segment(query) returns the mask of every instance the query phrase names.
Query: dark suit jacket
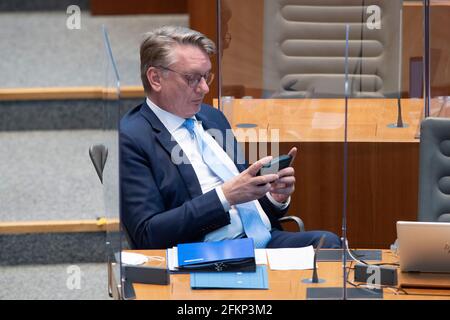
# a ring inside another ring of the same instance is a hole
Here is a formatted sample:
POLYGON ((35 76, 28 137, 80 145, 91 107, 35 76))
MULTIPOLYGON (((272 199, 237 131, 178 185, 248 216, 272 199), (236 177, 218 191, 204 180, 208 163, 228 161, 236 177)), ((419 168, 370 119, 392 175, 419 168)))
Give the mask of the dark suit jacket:
MULTIPOLYGON (((229 213, 225 212, 215 190, 203 194, 198 180, 191 164, 185 164, 175 165, 171 160, 171 150, 177 144, 168 131, 145 103, 129 111, 122 119, 120 125, 120 177, 121 199, 121 222, 132 241, 135 248, 168 248, 181 243, 202 241, 206 234, 230 223, 229 213)), ((212 128, 220 130, 225 138, 227 129, 231 129, 229 123, 220 111, 207 105, 202 105, 196 116, 206 130, 212 128)), ((280 228, 277 218, 285 214, 287 210, 279 210, 265 197, 258 199, 270 220, 273 227, 280 228)), ((241 172, 246 168, 246 164, 242 165, 237 164, 237 168, 241 172)), ((236 155, 237 149, 230 151, 236 155)), ((230 137, 235 141, 234 136, 230 137)))

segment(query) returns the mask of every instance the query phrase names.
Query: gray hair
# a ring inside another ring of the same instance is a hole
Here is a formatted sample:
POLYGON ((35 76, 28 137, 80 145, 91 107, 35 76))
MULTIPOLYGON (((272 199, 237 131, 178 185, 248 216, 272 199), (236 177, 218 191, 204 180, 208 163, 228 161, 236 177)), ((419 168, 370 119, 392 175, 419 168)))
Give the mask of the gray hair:
POLYGON ((176 26, 163 26, 146 33, 140 47, 140 64, 141 78, 146 94, 152 91, 146 75, 148 70, 152 66, 159 66, 166 67, 175 62, 173 47, 177 45, 192 45, 198 47, 209 55, 212 55, 216 53, 216 48, 214 42, 198 31, 192 30, 188 28, 176 26))

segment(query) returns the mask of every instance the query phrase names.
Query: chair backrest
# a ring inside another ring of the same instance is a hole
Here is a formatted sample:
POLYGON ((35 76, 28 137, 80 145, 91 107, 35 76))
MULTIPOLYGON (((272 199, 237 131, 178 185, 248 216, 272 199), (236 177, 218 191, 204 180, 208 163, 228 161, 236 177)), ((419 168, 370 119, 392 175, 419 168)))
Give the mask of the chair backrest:
POLYGON ((420 162, 419 185, 419 204, 418 221, 450 222, 450 119, 446 118, 434 118, 430 117, 423 120, 421 124, 420 147, 420 162))
POLYGON ((402 0, 265 0, 264 31, 264 89, 268 92, 276 92, 270 97, 291 98, 341 98, 345 96, 345 25, 350 24, 349 45, 349 83, 350 97, 361 97, 398 98, 401 91, 401 46, 402 0), (380 28, 373 24, 373 6, 377 6, 381 23, 380 28))

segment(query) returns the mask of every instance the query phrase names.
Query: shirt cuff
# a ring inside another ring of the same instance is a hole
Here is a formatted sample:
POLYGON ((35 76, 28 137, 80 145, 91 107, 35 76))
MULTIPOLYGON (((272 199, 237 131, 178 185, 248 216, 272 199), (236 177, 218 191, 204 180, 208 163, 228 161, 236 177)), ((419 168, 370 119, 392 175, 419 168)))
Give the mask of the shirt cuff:
POLYGON ((228 212, 231 208, 230 204, 229 203, 224 194, 221 186, 219 186, 215 188, 217 194, 221 202, 225 212, 228 212))
POLYGON ((266 195, 267 197, 273 205, 274 204, 278 209, 283 210, 285 209, 289 206, 291 199, 290 195, 286 202, 282 203, 279 202, 274 199, 270 193, 271 192, 267 192, 266 195))

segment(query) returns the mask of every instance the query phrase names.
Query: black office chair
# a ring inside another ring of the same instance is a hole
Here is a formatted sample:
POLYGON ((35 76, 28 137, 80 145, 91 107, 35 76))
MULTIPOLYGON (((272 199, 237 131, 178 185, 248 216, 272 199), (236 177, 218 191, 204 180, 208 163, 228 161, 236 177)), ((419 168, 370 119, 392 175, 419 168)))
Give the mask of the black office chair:
POLYGON ((423 120, 421 124, 420 145, 420 160, 419 183, 419 204, 418 221, 443 222, 450 222, 450 118, 436 118, 430 117, 423 120))

